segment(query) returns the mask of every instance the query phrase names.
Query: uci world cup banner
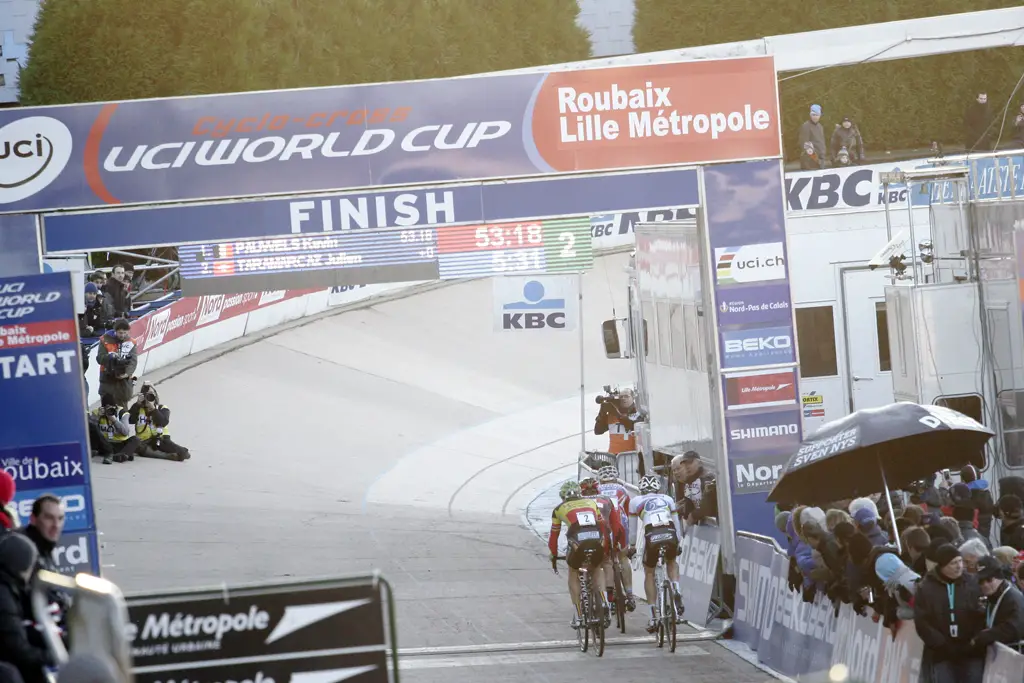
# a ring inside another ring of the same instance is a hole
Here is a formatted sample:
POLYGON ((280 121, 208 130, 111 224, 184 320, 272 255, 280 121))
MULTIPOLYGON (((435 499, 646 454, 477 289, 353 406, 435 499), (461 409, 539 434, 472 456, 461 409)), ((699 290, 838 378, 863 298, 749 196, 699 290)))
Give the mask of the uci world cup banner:
POLYGON ((447 79, 3 110, 0 114, 0 212, 13 213, 308 192, 673 165, 692 165, 782 155, 775 67, 770 56, 611 68, 447 79))

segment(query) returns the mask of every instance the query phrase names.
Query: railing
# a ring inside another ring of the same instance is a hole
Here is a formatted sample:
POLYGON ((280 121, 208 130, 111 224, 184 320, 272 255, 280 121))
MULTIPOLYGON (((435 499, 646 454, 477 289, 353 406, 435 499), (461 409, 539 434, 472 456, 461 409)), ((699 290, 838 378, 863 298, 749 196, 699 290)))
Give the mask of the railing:
POLYGON ((595 451, 585 451, 581 464, 587 469, 595 473, 602 467, 611 465, 616 467, 619 473, 619 478, 622 483, 635 489, 638 485, 640 478, 639 465, 641 459, 638 451, 626 451, 617 455, 606 451, 595 451))

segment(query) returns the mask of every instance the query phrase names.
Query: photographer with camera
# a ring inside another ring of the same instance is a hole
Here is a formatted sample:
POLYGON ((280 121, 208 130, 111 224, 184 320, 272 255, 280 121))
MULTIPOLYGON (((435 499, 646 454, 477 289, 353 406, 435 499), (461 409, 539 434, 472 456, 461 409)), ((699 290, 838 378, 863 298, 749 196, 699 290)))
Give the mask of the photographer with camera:
POLYGON ((168 429, 170 414, 169 408, 159 402, 159 395, 153 385, 145 383, 129 413, 130 423, 135 425, 135 434, 144 447, 138 454, 145 457, 183 461, 191 457, 188 449, 173 442, 170 438, 168 429))
POLYGON ((109 394, 102 394, 101 399, 101 406, 93 412, 96 427, 109 444, 112 454, 108 455, 105 451, 97 449, 103 458, 103 464, 111 464, 111 455, 114 462, 122 463, 128 460, 133 460, 142 443, 132 432, 128 410, 117 405, 115 398, 109 394))
POLYGON ((621 391, 614 390, 610 385, 606 385, 604 389, 606 393, 596 397, 596 401, 601 407, 595 422, 594 431, 595 435, 609 433, 609 445, 608 452, 617 455, 624 452, 636 450, 635 423, 643 420, 636 406, 633 390, 628 388, 621 391))
POLYGON ((133 394, 134 374, 138 361, 137 346, 130 335, 130 323, 122 318, 115 321, 113 334, 107 332, 101 337, 96 360, 100 364, 99 389, 100 395, 111 395, 119 406, 126 408, 133 394))

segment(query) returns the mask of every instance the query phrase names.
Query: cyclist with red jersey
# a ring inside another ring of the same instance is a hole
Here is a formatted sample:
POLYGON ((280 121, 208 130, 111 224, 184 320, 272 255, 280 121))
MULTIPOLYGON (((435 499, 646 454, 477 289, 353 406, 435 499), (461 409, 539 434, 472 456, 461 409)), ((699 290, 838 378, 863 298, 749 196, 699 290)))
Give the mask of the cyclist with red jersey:
POLYGON ((618 558, 626 593, 626 602, 628 611, 634 611, 636 606, 633 590, 632 577, 632 567, 628 557, 628 513, 630 498, 628 491, 619 481, 619 473, 617 468, 611 464, 600 468, 598 472, 598 490, 600 494, 612 500, 618 509, 621 524, 627 531, 627 541, 626 545, 617 550, 618 558))
POLYGON ((626 527, 628 523, 628 518, 618 507, 613 499, 600 493, 598 479, 589 477, 580 481, 581 491, 584 497, 595 501, 601 510, 602 516, 609 522, 606 531, 606 553, 603 567, 604 571, 606 594, 609 604, 614 604, 615 599, 614 584, 614 576, 611 563, 613 554, 618 555, 628 547, 628 541, 626 527))

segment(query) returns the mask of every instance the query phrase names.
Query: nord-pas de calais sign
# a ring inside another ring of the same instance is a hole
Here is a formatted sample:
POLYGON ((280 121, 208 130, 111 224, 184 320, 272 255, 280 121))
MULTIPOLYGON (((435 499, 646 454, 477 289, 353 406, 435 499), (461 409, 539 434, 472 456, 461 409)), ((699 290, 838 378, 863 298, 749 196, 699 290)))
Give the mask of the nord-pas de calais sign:
POLYGON ((196 592, 139 595, 128 599, 130 641, 136 682, 212 683, 231 680, 265 683, 333 683, 344 681, 375 683, 390 680, 388 670, 389 648, 380 583, 369 577, 196 592))
POLYGON ((486 75, 478 77, 6 110, 0 116, 0 211, 19 212, 293 193, 462 180, 713 162, 781 155, 775 69, 771 56, 523 75, 486 75))

